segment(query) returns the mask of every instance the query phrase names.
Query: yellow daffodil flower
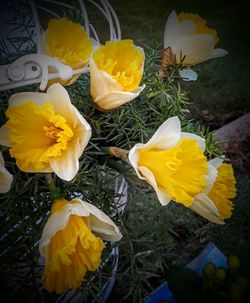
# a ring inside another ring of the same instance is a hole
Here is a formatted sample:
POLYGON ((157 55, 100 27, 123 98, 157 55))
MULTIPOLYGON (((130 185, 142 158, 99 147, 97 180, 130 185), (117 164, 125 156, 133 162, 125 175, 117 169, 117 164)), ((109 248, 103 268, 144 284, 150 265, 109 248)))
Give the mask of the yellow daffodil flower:
POLYGON ((2 156, 2 154, 0 151, 0 193, 5 193, 9 191, 13 180, 13 176, 7 171, 4 164, 4 160, 2 156))
POLYGON ((10 147, 10 155, 16 159, 16 163, 21 170, 27 172, 54 172, 62 179, 68 181, 74 178, 79 168, 79 158, 82 154, 91 136, 91 127, 71 103, 68 93, 60 84, 54 84, 47 89, 47 93, 21 93, 13 95, 9 101, 9 107, 6 113, 8 120, 5 125, 0 128, 0 144, 10 147))
MULTIPOLYGON (((208 27, 205 20, 202 19, 199 15, 182 13, 178 17, 174 10, 172 11, 168 18, 165 29, 164 38, 164 48, 171 48, 171 50, 175 56, 177 63, 181 63, 185 67, 189 67, 203 62, 209 59, 221 57, 227 54, 228 52, 220 48, 215 49, 215 45, 218 43, 219 39, 215 30, 208 27)), ((190 69, 184 69, 180 74, 187 74, 187 78, 188 76, 187 70, 191 76, 191 80, 196 80, 197 74, 190 69)))
POLYGON ((209 162, 209 173, 207 179, 207 186, 201 194, 197 195, 195 199, 195 203, 192 204, 191 208, 196 212, 207 219, 215 223, 223 224, 225 219, 231 218, 233 208, 233 204, 231 200, 236 196, 236 186, 235 188, 236 181, 234 175, 233 169, 231 164, 223 163, 223 159, 219 158, 215 158, 209 162))
POLYGON ((44 288, 51 292, 61 293, 68 288, 78 288, 84 280, 85 275, 89 271, 96 271, 100 265, 102 252, 105 246, 102 240, 113 241, 119 241, 122 236, 119 229, 111 219, 100 210, 94 206, 77 198, 70 201, 64 199, 56 200, 52 207, 51 213, 44 227, 42 236, 39 247, 40 253, 45 259, 45 268, 42 279, 44 288))
MULTIPOLYGON (((53 18, 48 22, 48 27, 43 36, 42 50, 43 54, 55 57, 64 64, 69 65, 73 69, 79 69, 84 67, 88 63, 91 53, 93 49, 93 40, 89 38, 83 26, 77 23, 75 23, 65 18, 59 19, 53 18)), ((64 85, 69 85, 73 83, 79 76, 79 74, 73 76, 70 80, 64 81, 58 79, 49 81, 49 86, 53 83, 58 82, 64 85)))
POLYGON ((193 134, 181 132, 180 122, 177 116, 170 118, 161 125, 149 141, 145 144, 140 143, 135 145, 130 151, 128 157, 130 162, 140 179, 146 180, 155 190, 159 200, 162 205, 167 205, 171 199, 186 206, 190 206, 195 201, 193 197, 202 192, 206 185, 206 176, 208 172, 208 165, 206 159, 203 154, 205 147, 205 141, 200 137, 193 134))
POLYGON ((121 40, 119 41, 109 41, 103 46, 94 51, 90 63, 90 75, 91 95, 97 107, 102 110, 110 110, 118 107, 136 98, 140 93, 144 89, 145 85, 139 86, 143 73, 145 55, 143 49, 134 45, 132 40, 121 40))

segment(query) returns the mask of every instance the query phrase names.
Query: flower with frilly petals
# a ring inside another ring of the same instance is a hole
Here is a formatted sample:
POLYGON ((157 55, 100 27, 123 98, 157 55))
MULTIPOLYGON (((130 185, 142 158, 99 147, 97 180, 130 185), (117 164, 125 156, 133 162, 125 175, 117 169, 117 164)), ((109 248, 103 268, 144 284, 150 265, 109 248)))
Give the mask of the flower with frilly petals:
POLYGON ((97 107, 101 110, 110 110, 118 107, 136 98, 140 93, 144 89, 145 85, 139 86, 143 73, 145 55, 143 49, 134 45, 132 40, 121 40, 119 41, 109 41, 103 46, 94 51, 90 60, 90 85, 91 95, 97 107))
POLYGON ((4 164, 4 160, 2 156, 2 154, 0 151, 0 193, 5 193, 9 191, 13 180, 13 176, 7 171, 4 164))
MULTIPOLYGON (((79 69, 84 67, 88 63, 91 53, 93 49, 93 40, 89 38, 83 26, 77 23, 75 23, 65 18, 59 19, 54 18, 49 21, 47 29, 43 35, 42 40, 42 53, 56 58, 63 63, 70 66, 73 69, 79 69)), ((64 85, 69 85, 73 83, 79 76, 79 74, 75 74, 70 80, 65 81, 58 79, 49 81, 49 86, 53 83, 58 82, 64 85)))
POLYGON ((202 191, 206 185, 206 176, 208 172, 208 165, 206 159, 203 154, 205 147, 205 140, 198 136, 193 134, 181 132, 180 122, 177 116, 170 118, 161 125, 149 141, 145 144, 140 143, 135 145, 130 151, 128 157, 130 162, 140 179, 145 180, 154 188, 159 200, 162 205, 167 205, 171 199, 188 207, 194 203, 194 197, 202 191))
POLYGON ((207 219, 215 223, 219 224, 223 224, 225 219, 231 218, 233 208, 233 204, 231 200, 236 196, 236 186, 235 188, 236 181, 234 175, 233 169, 231 164, 223 163, 223 158, 216 158, 209 161, 209 173, 207 179, 207 185, 205 189, 200 194, 195 197, 196 202, 192 204, 191 208, 196 212, 207 219))
MULTIPOLYGON (((168 48, 170 47, 176 59, 176 63, 180 63, 185 67, 189 67, 203 62, 209 59, 221 57, 227 54, 228 52, 220 48, 215 49, 215 45, 218 43, 219 39, 215 30, 208 27, 205 20, 202 19, 199 15, 182 13, 178 17, 174 10, 172 11, 168 18, 165 29, 164 38, 164 48, 168 48)), ((181 75, 188 72, 193 78, 190 80, 196 80, 197 74, 193 71, 189 69, 185 69, 180 72, 181 75)))
POLYGON ((85 275, 89 271, 96 271, 100 265, 102 252, 105 246, 102 240, 113 241, 119 241, 122 236, 119 229, 111 219, 99 209, 92 205, 77 198, 70 201, 63 199, 56 200, 52 207, 51 213, 44 227, 42 236, 39 247, 40 253, 45 259, 45 269, 42 277, 44 288, 51 292, 61 293, 68 288, 78 288, 84 280, 85 275))
POLYGON ((0 144, 10 147, 10 155, 16 159, 16 164, 22 171, 35 173, 36 172, 54 172, 62 179, 68 181, 72 180, 75 176, 79 168, 79 158, 82 154, 91 136, 91 127, 71 103, 68 93, 60 84, 55 84, 50 86, 46 93, 21 93, 13 95, 9 101, 9 107, 6 113, 8 120, 5 125, 0 128, 0 144))

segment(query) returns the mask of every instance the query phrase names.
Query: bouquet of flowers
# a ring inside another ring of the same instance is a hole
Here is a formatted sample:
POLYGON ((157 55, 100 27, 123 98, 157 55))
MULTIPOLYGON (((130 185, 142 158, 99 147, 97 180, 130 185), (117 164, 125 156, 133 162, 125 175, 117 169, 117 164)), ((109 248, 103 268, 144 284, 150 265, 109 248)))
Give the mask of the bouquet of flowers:
POLYGON ((180 87, 180 80, 192 81, 197 79, 197 73, 190 68, 207 60, 225 55, 226 51, 215 47, 219 39, 215 30, 209 28, 204 20, 198 15, 172 12, 167 19, 162 50, 161 45, 139 47, 130 39, 122 39, 118 18, 108 1, 85 1, 99 10, 108 21, 111 35, 107 41, 102 41, 90 21, 86 4, 79 0, 79 6, 57 1, 49 1, 51 5, 60 4, 63 9, 64 17, 58 16, 56 12, 43 5, 35 5, 33 1, 23 4, 22 15, 32 15, 37 36, 28 38, 36 50, 27 47, 19 51, 17 60, 10 63, 2 51, 1 59, 4 75, 1 85, 0 172, 1 210, 4 229, 1 241, 5 248, 2 254, 6 285, 14 289, 21 280, 23 284, 35 286, 39 297, 51 299, 55 294, 62 294, 69 290, 84 290, 81 300, 86 300, 97 291, 93 286, 99 283, 96 275, 105 273, 105 266, 109 265, 112 252, 123 235, 122 212, 134 187, 148 184, 154 191, 163 208, 173 201, 191 209, 214 223, 224 224, 224 220, 230 218, 233 208, 232 199, 236 196, 235 181, 232 165, 226 162, 208 130, 192 120, 186 107, 188 103, 187 97, 180 87), (45 29, 41 33, 37 13, 39 8, 51 16, 45 29))

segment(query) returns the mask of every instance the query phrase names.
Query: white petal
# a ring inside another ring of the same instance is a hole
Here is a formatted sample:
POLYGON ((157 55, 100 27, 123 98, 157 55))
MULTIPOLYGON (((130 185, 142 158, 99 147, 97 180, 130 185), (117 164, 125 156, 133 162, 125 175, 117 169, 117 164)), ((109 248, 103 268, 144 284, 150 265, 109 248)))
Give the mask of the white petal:
POLYGON ((55 158, 50 160, 50 165, 52 169, 58 177, 66 181, 71 181, 76 175, 79 169, 79 164, 80 142, 80 138, 76 136, 69 144, 67 148, 62 154, 63 155, 59 158, 55 158))
POLYGON ((204 152, 206 147, 206 143, 205 139, 200 137, 200 136, 190 133, 182 132, 181 135, 182 138, 190 138, 196 140, 199 146, 202 150, 204 152))
POLYGON ((4 165, 4 160, 0 151, 0 193, 5 193, 9 191, 13 180, 13 176, 7 171, 4 165))
POLYGON ((194 32, 196 28, 195 23, 191 20, 186 19, 179 23, 180 32, 180 36, 181 38, 185 36, 192 35, 194 32))
POLYGON ((211 160, 209 160, 209 164, 215 167, 216 168, 218 168, 223 162, 225 157, 223 156, 221 157, 217 157, 211 160))
POLYGON ((182 68, 184 69, 180 69, 179 71, 180 77, 181 75, 182 80, 187 81, 196 81, 198 77, 198 74, 190 68, 182 68))
POLYGON ((138 164, 139 158, 139 151, 145 147, 145 144, 139 143, 138 142, 129 152, 128 157, 129 161, 137 174, 137 175, 140 179, 145 180, 144 176, 143 178, 142 176, 138 169, 137 162, 138 164))
POLYGON ((162 149, 162 150, 170 148, 174 146, 178 143, 180 139, 181 129, 180 122, 178 117, 172 117, 168 119, 158 128, 158 129, 149 141, 145 144, 139 143, 134 146, 129 152, 128 158, 132 166, 140 179, 144 179, 138 169, 137 164, 139 159, 139 155, 140 149, 150 148, 153 147, 158 149, 162 149))
POLYGON ((90 225, 91 229, 96 235, 100 236, 103 240, 112 241, 119 241, 122 237, 122 235, 119 229, 113 221, 103 212, 99 209, 93 205, 84 201, 82 201, 79 199, 75 199, 73 200, 78 200, 83 205, 85 209, 87 209, 90 214, 90 225))
POLYGON ((67 91, 63 86, 58 83, 57 83, 50 86, 47 91, 46 97, 46 101, 52 103, 56 114, 59 114, 65 118, 71 125, 75 126, 77 121, 77 118, 67 91))
POLYGON ((228 50, 227 52, 226 50, 219 48, 216 49, 215 48, 212 54, 209 59, 212 59, 222 57, 228 54, 228 50))
POLYGON ((163 150, 168 149, 176 145, 180 139, 181 127, 179 118, 176 116, 168 119, 160 126, 150 140, 146 143, 144 147, 147 148, 153 147, 159 149, 163 150))
POLYGON ((8 136, 9 131, 7 127, 5 126, 7 125, 3 125, 0 129, 0 145, 6 146, 9 147, 11 146, 11 142, 9 141, 8 136))
POLYGON ((31 92, 22 92, 24 93, 20 93, 12 95, 9 100, 9 108, 11 108, 19 105, 27 101, 33 100, 35 104, 40 105, 44 103, 45 101, 46 95, 45 93, 31 92))
POLYGON ((208 162, 208 169, 209 171, 207 177, 206 175, 206 180, 207 184, 205 188, 202 192, 203 193, 208 194, 210 192, 217 177, 217 171, 216 167, 215 167, 208 162))
POLYGON ((120 91, 114 91, 101 96, 99 96, 94 100, 98 107, 105 110, 109 110, 114 109, 136 98, 141 92, 145 87, 145 85, 144 85, 137 88, 133 91, 132 92, 120 91))
POLYGON ((97 97, 103 96, 111 92, 118 91, 122 91, 122 86, 108 74, 107 73, 103 71, 98 69, 93 59, 90 59, 90 64, 89 62, 90 70, 90 87, 91 95, 94 100, 95 101, 97 97))
POLYGON ((205 61, 209 59, 212 54, 214 49, 214 45, 213 36, 211 35, 190 35, 178 40, 172 47, 172 50, 176 56, 176 59, 179 64, 181 58, 186 57, 183 61, 183 65, 194 65, 205 61))
POLYGON ((172 49, 172 47, 179 38, 179 26, 178 17, 175 11, 172 11, 169 16, 166 23, 164 35, 164 48, 171 47, 172 49))
POLYGON ((42 235, 39 246, 40 254, 45 257, 45 250, 46 246, 50 243, 51 239, 59 230, 64 229, 68 222, 70 215, 76 215, 82 217, 89 217, 90 221, 90 227, 94 233, 96 228, 97 232, 97 235, 103 236, 103 240, 107 240, 118 241, 122 236, 119 229, 111 219, 100 210, 94 206, 86 202, 79 199, 74 199, 71 201, 77 201, 78 203, 69 203, 61 209, 63 211, 58 211, 50 215, 44 227, 42 235), (103 227, 103 231, 101 231, 101 227, 103 227), (91 228, 93 224, 93 229, 91 228))
POLYGON ((75 108, 72 104, 72 110, 74 111, 77 118, 77 124, 75 132, 75 136, 78 136, 79 138, 79 152, 78 157, 80 157, 81 156, 91 137, 92 133, 91 127, 85 119, 79 112, 76 107, 75 108))
POLYGON ((212 201, 204 194, 205 195, 199 194, 201 195, 198 195, 196 200, 190 207, 193 211, 197 212, 197 213, 210 221, 211 221, 218 224, 224 224, 224 220, 223 222, 219 217, 219 213, 216 207, 212 201))
POLYGON ((138 168, 142 175, 145 179, 154 189, 157 195, 159 202, 164 206, 166 206, 171 200, 171 198, 164 192, 158 187, 154 176, 152 172, 147 168, 142 166, 138 167, 138 168))

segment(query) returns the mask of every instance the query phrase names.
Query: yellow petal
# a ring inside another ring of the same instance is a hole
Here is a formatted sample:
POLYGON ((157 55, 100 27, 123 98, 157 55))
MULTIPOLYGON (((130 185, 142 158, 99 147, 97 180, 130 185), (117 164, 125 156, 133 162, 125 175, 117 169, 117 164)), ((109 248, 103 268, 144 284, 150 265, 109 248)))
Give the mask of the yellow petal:
POLYGON ((195 139, 187 138, 181 138, 178 144, 174 147, 164 150, 159 150, 154 148, 140 149, 139 156, 138 167, 146 167, 153 175, 159 188, 166 193, 166 195, 175 201, 183 204, 186 206, 190 206, 195 201, 194 197, 202 191, 206 185, 206 181, 205 176, 208 172, 207 163, 202 150, 195 139))
POLYGON ((132 40, 120 40, 116 41, 109 41, 103 46, 99 48, 93 53, 92 57, 95 62, 97 69, 104 71, 108 74, 122 86, 122 91, 132 91, 138 87, 140 82, 142 78, 144 62, 145 57, 143 49, 135 46, 134 45, 132 40))
POLYGON ((236 196, 236 189, 235 185, 236 183, 233 171, 232 165, 230 164, 223 163, 218 167, 217 172, 217 177, 210 192, 209 191, 208 196, 210 199, 216 206, 220 214, 220 219, 223 220, 231 217, 232 213, 233 205, 231 200, 236 196))

